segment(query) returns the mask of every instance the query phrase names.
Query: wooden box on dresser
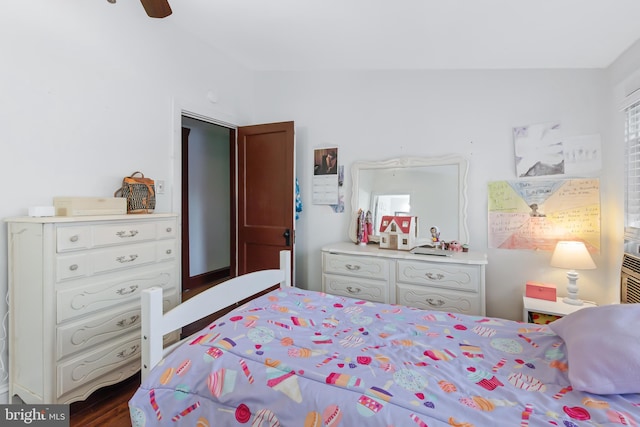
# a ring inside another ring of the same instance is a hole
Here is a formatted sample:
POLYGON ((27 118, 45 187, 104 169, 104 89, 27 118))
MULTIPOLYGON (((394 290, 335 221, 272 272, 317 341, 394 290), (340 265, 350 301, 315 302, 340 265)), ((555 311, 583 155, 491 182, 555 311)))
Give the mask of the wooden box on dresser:
MULTIPOLYGON (((9 402, 17 396, 24 402, 32 404, 68 403, 85 399, 98 388, 119 382, 140 370, 140 294, 142 289, 157 286, 164 288, 165 308, 171 308, 180 302, 179 281, 179 246, 177 216, 173 214, 145 214, 141 215, 124 215, 36 218, 26 217, 8 218, 9 368, 9 402)), ((174 334, 167 337, 168 342, 178 337, 174 334)))
POLYGON ((363 246, 348 242, 344 242, 322 247, 322 286, 323 292, 379 302, 398 304, 426 309, 485 316, 486 312, 485 289, 485 267, 487 263, 486 254, 478 252, 448 252, 448 256, 416 255, 409 252, 381 249, 376 245, 363 246))

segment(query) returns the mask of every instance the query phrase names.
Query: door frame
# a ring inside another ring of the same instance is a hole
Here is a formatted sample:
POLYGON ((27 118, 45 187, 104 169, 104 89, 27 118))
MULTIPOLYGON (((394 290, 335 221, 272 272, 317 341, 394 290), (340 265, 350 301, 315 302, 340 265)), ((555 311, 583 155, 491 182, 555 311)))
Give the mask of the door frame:
POLYGON ((189 172, 191 159, 189 153, 189 136, 192 130, 191 123, 196 122, 191 117, 183 115, 181 119, 183 125, 182 129, 181 160, 182 195, 181 199, 182 227, 181 231, 182 241, 182 293, 189 292, 204 286, 236 275, 232 272, 237 271, 236 265, 237 261, 232 254, 236 253, 236 243, 232 231, 237 229, 236 199, 233 195, 236 187, 237 173, 236 166, 233 160, 236 147, 237 132, 233 129, 208 122, 196 121, 212 128, 223 129, 228 133, 227 142, 228 146, 229 178, 229 195, 233 198, 229 200, 229 245, 226 249, 229 255, 229 266, 204 272, 193 276, 190 270, 191 255, 190 251, 191 247, 190 219, 189 198, 189 172), (185 119, 190 120, 189 124, 185 124, 185 119))
MULTIPOLYGON (((173 110, 172 115, 173 129, 172 160, 172 181, 170 211, 178 214, 179 233, 182 237, 182 219, 183 215, 182 204, 182 131, 182 117, 184 116, 233 130, 236 135, 238 126, 235 117, 228 116, 203 105, 192 105, 177 99, 173 99, 173 110)), ((237 276, 236 262, 237 258, 237 227, 235 223, 235 218, 232 218, 231 243, 231 276, 237 276)), ((233 144, 230 154, 230 158, 233 168, 230 172, 233 176, 236 172, 235 168, 237 152, 236 144, 233 144)), ((231 181, 232 189, 232 196, 237 194, 237 181, 234 177, 231 181)), ((237 211, 237 201, 234 196, 232 207, 232 217, 237 211)), ((181 264, 179 280, 182 280, 183 270, 181 264)), ((181 258, 183 249, 181 243, 179 250, 181 258)))

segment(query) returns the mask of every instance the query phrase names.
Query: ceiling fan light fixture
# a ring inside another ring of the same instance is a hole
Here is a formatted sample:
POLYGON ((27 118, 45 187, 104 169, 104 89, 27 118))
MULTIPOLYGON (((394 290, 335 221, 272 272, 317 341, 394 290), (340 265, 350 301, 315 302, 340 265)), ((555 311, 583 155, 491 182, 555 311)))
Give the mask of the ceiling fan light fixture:
POLYGON ((108 3, 115 4, 116 2, 116 0, 107 0, 108 3))

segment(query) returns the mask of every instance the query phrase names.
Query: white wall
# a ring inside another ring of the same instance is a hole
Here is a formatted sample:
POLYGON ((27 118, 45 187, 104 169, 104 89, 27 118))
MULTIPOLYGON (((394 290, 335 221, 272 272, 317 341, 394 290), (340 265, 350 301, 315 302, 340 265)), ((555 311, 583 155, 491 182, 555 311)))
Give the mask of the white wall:
MULTIPOLYGON (((112 196, 124 176, 138 170, 153 178, 166 180, 166 193, 157 199, 157 212, 173 211, 172 203, 179 179, 174 179, 174 160, 179 161, 181 155, 173 152, 180 135, 180 107, 241 125, 249 122, 252 103, 252 76, 250 72, 233 64, 193 38, 176 30, 170 19, 154 20, 147 17, 139 1, 119 1, 115 6, 105 1, 69 0, 9 0, 3 2, 0 18, 0 50, 2 57, 0 68, 0 180, 3 184, 0 218, 25 215, 29 206, 51 205, 53 196, 112 196), (208 102, 206 96, 209 89, 217 92, 219 102, 215 105, 208 102)), ((4 225, 0 230, 0 300, 4 302, 7 287, 6 230, 4 225)), ((0 396, 6 379, 6 330, 2 329, 0 337, 0 396)), ((3 302, 0 306, 0 318, 5 319, 6 307, 3 302)))
POLYGON ((487 251, 487 310, 489 315, 517 319, 521 317, 521 296, 527 279, 557 283, 560 294, 565 294, 566 272, 549 266, 550 253, 541 251, 487 249, 487 182, 516 179, 512 133, 513 126, 559 120, 565 135, 601 134, 607 168, 599 175, 602 188, 601 254, 593 256, 599 269, 581 272, 581 297, 601 304, 617 300, 619 273, 622 188, 611 168, 619 169, 623 159, 609 148, 623 143, 608 136, 608 102, 610 91, 605 70, 519 70, 515 71, 360 71, 338 72, 278 72, 260 74, 256 86, 256 121, 264 122, 288 119, 295 120, 297 132, 297 163, 302 196, 305 207, 297 226, 297 280, 299 285, 318 290, 321 285, 321 246, 334 242, 347 240, 349 214, 336 214, 328 207, 311 204, 311 168, 313 148, 338 145, 340 163, 345 165, 346 211, 351 212, 351 183, 349 167, 355 160, 379 160, 404 156, 429 156, 455 153, 467 156, 470 162, 468 207, 471 250, 487 251))

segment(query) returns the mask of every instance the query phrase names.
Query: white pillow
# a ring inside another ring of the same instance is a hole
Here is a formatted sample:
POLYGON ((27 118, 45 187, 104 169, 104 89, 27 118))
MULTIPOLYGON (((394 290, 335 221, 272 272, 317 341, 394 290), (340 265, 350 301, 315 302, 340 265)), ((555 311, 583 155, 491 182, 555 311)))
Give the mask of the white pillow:
POLYGON ((615 394, 640 393, 640 304, 616 304, 581 309, 549 324, 550 328, 565 341, 568 360, 568 375, 570 383, 574 389, 597 394, 615 394))

